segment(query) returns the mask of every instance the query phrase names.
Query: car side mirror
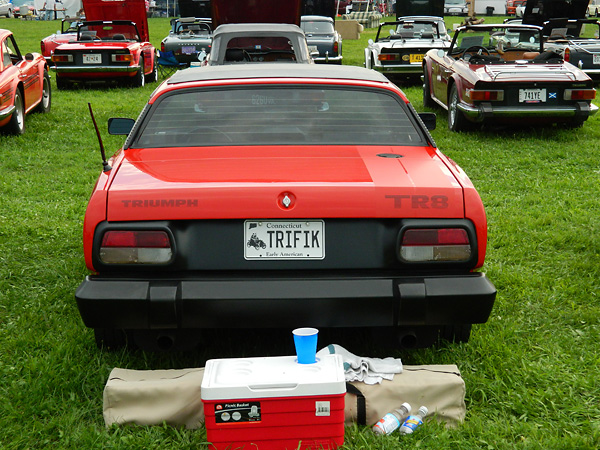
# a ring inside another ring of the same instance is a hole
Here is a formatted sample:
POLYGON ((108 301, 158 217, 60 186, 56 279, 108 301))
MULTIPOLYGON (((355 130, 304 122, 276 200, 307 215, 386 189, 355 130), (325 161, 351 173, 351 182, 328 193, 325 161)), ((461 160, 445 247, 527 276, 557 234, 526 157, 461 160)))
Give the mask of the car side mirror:
POLYGON ((109 134, 114 135, 128 135, 132 129, 135 123, 135 119, 125 118, 109 118, 108 123, 108 130, 109 134))
POLYGON ((368 41, 368 45, 369 43, 370 45, 374 44, 374 41, 371 39, 369 39, 368 41))
POLYGON ((427 129, 431 131, 436 129, 436 113, 425 112, 423 113, 419 113, 419 116, 425 125, 427 129))
POLYGON ((439 49, 437 52, 438 57, 442 58, 442 56, 443 58, 445 54, 444 50, 439 49))
POLYGON ((32 53, 28 53, 25 55, 25 59, 28 61, 32 61, 36 58, 35 57, 32 53))

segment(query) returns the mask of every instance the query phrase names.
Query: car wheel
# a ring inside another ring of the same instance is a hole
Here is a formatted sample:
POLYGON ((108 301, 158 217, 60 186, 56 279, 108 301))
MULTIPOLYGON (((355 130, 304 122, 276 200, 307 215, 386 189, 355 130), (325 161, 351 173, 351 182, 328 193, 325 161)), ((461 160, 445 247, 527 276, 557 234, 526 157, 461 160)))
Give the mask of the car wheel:
POLYGON ((464 343, 468 342, 470 337, 472 326, 471 324, 463 324, 459 325, 448 325, 441 327, 439 335, 440 341, 446 341, 452 343, 464 343))
POLYGON ((103 348, 110 351, 117 350, 124 347, 127 343, 126 335, 123 330, 103 328, 95 328, 94 330, 95 340, 96 344, 99 349, 103 348))
POLYGON ((21 93, 20 89, 17 88, 14 99, 14 103, 15 109, 12 115, 10 120, 6 126, 6 130, 9 134, 13 134, 18 135, 23 134, 25 129, 25 111, 22 93, 21 93))
POLYGON ((465 117, 462 112, 458 110, 458 105, 459 101, 458 94, 458 90, 456 84, 452 84, 449 97, 448 104, 448 126, 451 131, 459 132, 468 130, 470 124, 465 117))
POLYGON ((136 74, 134 77, 133 82, 133 87, 143 87, 145 84, 144 63, 144 62, 143 58, 140 58, 140 69, 136 74))
POLYGON ((158 68, 156 54, 154 58, 154 59, 152 72, 147 76, 149 82, 156 82, 158 79, 158 68))
POLYGON ((35 112, 45 113, 49 112, 51 107, 51 88, 50 77, 47 71, 45 69, 43 79, 42 97, 40 102, 36 108, 35 112))
POLYGON ((71 87, 71 83, 61 78, 57 77, 56 79, 57 89, 59 90, 63 90, 68 89, 71 87))
POLYGON ((428 71, 426 65, 423 68, 424 75, 423 90, 423 103, 424 107, 433 108, 436 104, 433 99, 431 95, 431 86, 429 78, 428 71))

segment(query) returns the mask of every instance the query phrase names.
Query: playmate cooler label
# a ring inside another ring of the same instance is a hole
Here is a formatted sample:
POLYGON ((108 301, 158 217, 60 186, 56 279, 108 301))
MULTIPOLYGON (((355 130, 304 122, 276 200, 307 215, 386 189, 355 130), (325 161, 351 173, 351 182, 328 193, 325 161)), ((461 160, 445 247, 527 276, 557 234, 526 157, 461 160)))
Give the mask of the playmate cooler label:
POLYGON ((237 402, 235 403, 220 403, 215 405, 215 421, 217 424, 224 423, 234 423, 257 422, 261 421, 261 407, 260 402, 237 402))

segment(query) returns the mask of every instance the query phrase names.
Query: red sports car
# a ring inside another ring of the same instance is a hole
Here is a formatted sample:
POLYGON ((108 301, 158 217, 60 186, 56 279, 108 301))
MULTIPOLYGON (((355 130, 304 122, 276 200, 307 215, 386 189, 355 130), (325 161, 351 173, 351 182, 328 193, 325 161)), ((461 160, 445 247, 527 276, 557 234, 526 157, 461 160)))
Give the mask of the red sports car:
POLYGON ((564 61, 560 55, 550 51, 545 51, 541 27, 533 25, 502 24, 498 25, 473 25, 457 28, 449 50, 430 50, 425 56, 423 66, 424 75, 423 96, 424 105, 428 107, 439 105, 448 110, 448 126, 453 131, 466 130, 477 124, 487 123, 534 124, 562 123, 574 127, 581 126, 587 118, 597 112, 598 107, 590 102, 597 96, 591 78, 578 68, 564 61))
POLYGON ((123 148, 107 161, 87 206, 84 225, 84 254, 90 274, 74 294, 85 325, 94 329, 98 344, 113 347, 123 344, 129 334, 141 347, 159 349, 193 346, 195 333, 200 329, 296 327, 308 324, 319 327, 372 327, 394 332, 403 346, 430 346, 441 336, 450 340, 467 341, 473 323, 487 322, 497 291, 480 269, 486 254, 487 224, 482 200, 463 170, 438 150, 423 122, 435 125, 435 114, 417 114, 400 89, 377 72, 358 67, 285 63, 191 68, 177 73, 155 90, 138 120, 110 119, 109 132, 128 135, 123 148))
POLYGON ((42 39, 40 45, 42 54, 48 62, 51 62, 51 57, 54 51, 59 45, 67 43, 71 41, 75 41, 77 37, 77 26, 81 23, 77 21, 65 20, 63 18, 61 25, 61 31, 46 37, 47 38, 42 39))
POLYGON ((25 115, 31 111, 48 112, 51 107, 51 88, 47 65, 42 55, 35 53, 29 53, 24 56, 20 52, 12 32, 0 29, 0 47, 1 51, 0 66, 0 130, 13 134, 22 134, 25 129, 25 115))
POLYGON ((144 0, 115 1, 111 0, 83 0, 87 20, 78 25, 76 42, 59 45, 52 56, 52 61, 55 65, 57 87, 60 89, 68 87, 74 82, 103 81, 113 80, 126 82, 135 86, 143 86, 146 81, 157 81, 157 51, 149 41, 148 27, 144 0))

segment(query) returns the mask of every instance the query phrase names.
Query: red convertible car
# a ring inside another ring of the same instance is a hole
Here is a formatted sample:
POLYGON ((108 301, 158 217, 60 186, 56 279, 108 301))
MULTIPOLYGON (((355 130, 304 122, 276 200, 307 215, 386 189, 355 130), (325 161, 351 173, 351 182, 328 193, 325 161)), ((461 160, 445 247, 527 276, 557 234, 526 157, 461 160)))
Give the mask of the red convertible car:
POLYGON ((561 123, 574 127, 581 126, 588 117, 597 112, 598 108, 590 102, 597 96, 592 80, 580 69, 564 61, 560 55, 544 49, 542 28, 534 25, 504 24, 500 25, 472 25, 458 28, 448 51, 432 50, 425 55, 423 66, 424 75, 423 94, 424 105, 428 107, 439 105, 448 110, 448 126, 453 131, 467 130, 476 124, 488 123, 535 124, 561 123))
POLYGON ((120 81, 136 86, 143 86, 146 81, 157 81, 157 52, 150 42, 144 0, 117 1, 113 0, 83 0, 87 20, 78 25, 76 42, 59 45, 53 52, 52 61, 55 65, 57 87, 61 89, 69 87, 73 82, 106 81, 120 81))
POLYGON ((423 122, 435 125, 434 113, 417 114, 400 89, 379 73, 359 67, 285 63, 198 67, 180 71, 156 89, 138 119, 110 119, 108 132, 128 135, 123 147, 107 161, 90 198, 84 221, 84 255, 90 273, 74 293, 85 325, 95 330, 97 344, 113 348, 125 343, 127 335, 145 349, 180 349, 192 346, 199 329, 292 328, 299 326, 380 328, 395 333, 403 346, 429 346, 441 336, 454 341, 468 341, 472 323, 487 322, 497 290, 481 271, 486 252, 487 226, 483 204, 471 181, 455 163, 439 151, 423 122))
POLYGON ((47 65, 42 55, 35 53, 29 53, 23 56, 20 52, 12 32, 0 29, 0 47, 1 51, 0 66, 0 131, 12 134, 22 134, 25 129, 25 115, 31 111, 48 112, 51 107, 51 88, 47 65))
POLYGON ((54 51, 59 45, 64 44, 77 39, 77 28, 80 23, 79 21, 72 21, 63 19, 61 25, 61 31, 46 37, 40 41, 41 52, 47 61, 51 63, 51 57, 54 51))

